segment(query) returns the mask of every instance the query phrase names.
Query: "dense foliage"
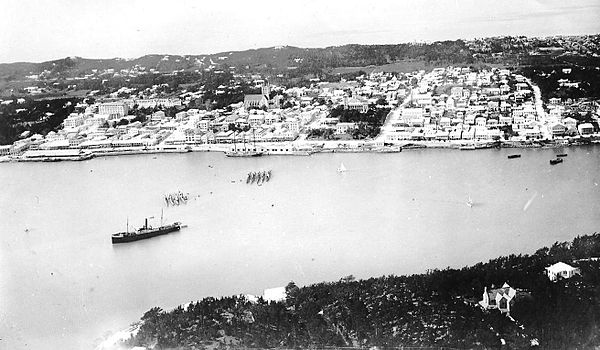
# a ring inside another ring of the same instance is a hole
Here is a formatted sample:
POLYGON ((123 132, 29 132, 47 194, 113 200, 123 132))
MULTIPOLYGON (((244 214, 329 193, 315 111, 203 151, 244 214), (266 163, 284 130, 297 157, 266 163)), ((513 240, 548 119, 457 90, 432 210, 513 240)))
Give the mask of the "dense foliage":
POLYGON ((75 110, 75 106, 79 100, 74 98, 65 98, 42 100, 34 100, 27 98, 21 103, 15 98, 12 103, 0 105, 0 145, 10 144, 17 140, 20 134, 25 131, 29 131, 33 134, 39 134, 46 135, 48 132, 57 130, 67 116, 75 110))
POLYGON ((569 62, 554 62, 548 65, 535 65, 521 68, 522 73, 532 79, 534 83, 540 87, 544 99, 556 97, 563 99, 574 99, 590 97, 593 98, 600 98, 600 72, 594 64, 600 64, 599 60, 594 60, 589 59, 580 63, 588 66, 579 65, 575 65, 569 62), (578 83, 578 87, 572 86, 561 86, 559 81, 564 81, 572 83, 578 83))
MULTIPOLYGON (((339 122, 346 123, 350 122, 355 123, 356 128, 349 130, 349 132, 353 139, 375 138, 379 133, 381 127, 390 111, 390 108, 371 105, 365 113, 356 110, 344 108, 345 106, 341 105, 331 110, 329 117, 334 118, 339 118, 339 122)), ((323 139, 328 140, 335 139, 334 130, 330 129, 313 129, 308 133, 308 138, 317 139, 323 139)))
POLYGON ((407 276, 389 276, 356 281, 351 275, 333 283, 322 283, 300 288, 292 282, 286 287, 287 299, 283 302, 252 302, 243 296, 219 298, 208 298, 168 312, 155 307, 143 316, 140 331, 129 341, 129 345, 154 345, 158 348, 182 347, 193 348, 224 342, 245 347, 259 347, 305 348, 321 346, 430 346, 460 348, 500 348, 503 340, 508 348, 529 348, 533 340, 539 342, 540 347, 553 349, 592 348, 600 346, 598 319, 600 315, 600 260, 579 261, 582 275, 552 283, 544 274, 544 268, 558 261, 568 262, 600 255, 600 234, 575 238, 571 243, 555 243, 552 247, 540 249, 531 255, 511 255, 460 269, 435 270, 427 274, 407 276), (483 311, 475 302, 481 298, 484 287, 505 283, 521 289, 520 296, 512 307, 512 320, 495 310, 483 311))

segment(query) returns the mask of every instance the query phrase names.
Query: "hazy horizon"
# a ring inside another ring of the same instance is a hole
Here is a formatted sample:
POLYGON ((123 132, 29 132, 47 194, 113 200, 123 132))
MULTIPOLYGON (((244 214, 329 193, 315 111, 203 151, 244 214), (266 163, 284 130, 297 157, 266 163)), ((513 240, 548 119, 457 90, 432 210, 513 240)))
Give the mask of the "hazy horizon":
POLYGON ((202 3, 190 0, 180 0, 169 3, 137 0, 122 2, 115 0, 93 1, 60 0, 48 2, 37 0, 25 2, 6 0, 0 18, 0 41, 5 49, 0 52, 0 63, 41 62, 73 56, 92 59, 135 58, 150 54, 189 55, 202 55, 288 45, 305 48, 318 48, 351 44, 392 44, 506 36, 543 37, 561 35, 591 35, 600 33, 600 3, 593 0, 577 0, 567 4, 558 0, 519 1, 510 0, 500 3, 489 0, 479 1, 472 0, 450 1, 431 0, 419 1, 381 1, 371 4, 354 1, 335 0, 322 3, 313 0, 301 3, 282 4, 272 0, 244 2, 230 0, 217 3, 202 3))

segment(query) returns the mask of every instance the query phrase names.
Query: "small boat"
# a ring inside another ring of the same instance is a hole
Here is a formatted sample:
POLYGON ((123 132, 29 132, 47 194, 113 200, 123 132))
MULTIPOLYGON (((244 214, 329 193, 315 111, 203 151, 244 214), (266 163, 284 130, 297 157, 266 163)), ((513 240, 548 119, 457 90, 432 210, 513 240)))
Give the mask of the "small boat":
POLYGON ((402 152, 402 147, 398 146, 384 146, 377 149, 376 150, 377 153, 397 153, 402 152))
POLYGON ((520 158, 522 156, 519 154, 514 154, 512 155, 508 155, 508 159, 520 158))
POLYGON ((264 180, 263 173, 264 172, 258 172, 258 176, 257 176, 258 178, 256 182, 257 182, 257 185, 261 186, 264 180))
POLYGON ((567 157, 567 154, 558 154, 555 156, 560 157, 567 157))
POLYGON ((467 144, 469 145, 464 145, 459 147, 460 150, 475 150, 476 148, 475 144, 467 144))
POLYGON ((550 164, 553 165, 558 164, 563 162, 563 159, 561 158, 555 158, 557 159, 552 159, 550 160, 550 164))
POLYGON ((271 177, 271 171, 270 169, 267 173, 266 178, 267 183, 270 179, 271 177))
POLYGON ((473 201, 471 197, 469 196, 466 202, 467 206, 472 207, 473 205, 473 201))
POLYGON ((337 172, 342 173, 347 171, 347 170, 343 163, 342 162, 338 168, 337 167, 337 172))
POLYGON ((246 183, 249 184, 251 180, 252 176, 252 174, 253 173, 249 172, 247 178, 246 183))

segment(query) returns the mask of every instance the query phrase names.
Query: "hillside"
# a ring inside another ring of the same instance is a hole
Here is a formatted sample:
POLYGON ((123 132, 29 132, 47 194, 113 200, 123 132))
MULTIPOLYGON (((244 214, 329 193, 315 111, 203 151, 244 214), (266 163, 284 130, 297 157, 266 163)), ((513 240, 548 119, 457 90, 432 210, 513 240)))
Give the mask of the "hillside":
POLYGON ((286 287, 287 299, 281 302, 250 301, 244 296, 203 299, 167 312, 157 307, 144 314, 139 332, 123 345, 187 349, 228 344, 241 347, 264 348, 310 348, 327 346, 380 347, 418 346, 481 349, 500 348, 517 349, 528 348, 539 343, 540 348, 565 349, 592 349, 600 346, 600 260, 578 261, 582 275, 552 282, 544 275, 544 268, 558 261, 570 263, 574 260, 600 256, 600 233, 576 238, 572 242, 556 243, 551 248, 543 248, 530 255, 511 255, 460 269, 437 270, 426 274, 406 276, 388 276, 357 281, 350 275, 337 282, 321 283, 299 288, 292 282, 286 287), (484 287, 500 286, 507 282, 519 291, 511 306, 511 318, 495 310, 483 310, 476 302, 482 298, 484 287))
POLYGON ((452 41, 437 42, 430 44, 366 45, 346 45, 337 47, 317 48, 309 49, 287 46, 219 53, 207 55, 148 55, 133 59, 91 59, 72 57, 39 63, 22 63, 0 64, 0 79, 8 81, 22 79, 28 75, 45 73, 48 78, 57 77, 74 77, 92 73, 93 70, 102 71, 111 69, 115 71, 126 70, 142 67, 147 71, 152 69, 158 72, 168 73, 179 70, 194 70, 210 67, 227 70, 231 67, 235 67, 237 71, 268 72, 287 72, 296 70, 300 73, 318 73, 325 69, 340 67, 389 64, 402 59, 422 59, 428 62, 439 61, 450 63, 472 63, 472 54, 462 40, 452 41))

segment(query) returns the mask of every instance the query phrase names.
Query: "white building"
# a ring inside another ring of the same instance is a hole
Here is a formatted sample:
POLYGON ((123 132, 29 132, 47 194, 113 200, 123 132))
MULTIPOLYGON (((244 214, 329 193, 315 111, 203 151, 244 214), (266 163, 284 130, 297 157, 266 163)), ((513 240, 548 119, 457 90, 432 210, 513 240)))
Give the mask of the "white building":
POLYGON ((510 314, 511 302, 516 295, 517 291, 506 283, 500 288, 487 290, 487 287, 484 288, 483 299, 479 303, 481 307, 487 310, 492 309, 498 309, 500 312, 510 314))
POLYGON ((563 262, 559 262, 545 268, 546 274, 551 281, 555 281, 561 278, 570 278, 576 275, 580 275, 580 269, 571 266, 563 262))
POLYGON ((277 287, 275 288, 265 289, 263 295, 263 299, 268 302, 275 302, 284 301, 286 298, 286 292, 285 287, 277 287))
POLYGON ((84 119, 85 119, 83 115, 73 113, 63 121, 63 124, 65 129, 69 129, 76 128, 84 124, 84 119))
POLYGON ((128 105, 124 102, 112 102, 108 103, 103 103, 98 106, 99 114, 106 114, 111 115, 115 114, 120 116, 122 117, 128 114, 128 105))

